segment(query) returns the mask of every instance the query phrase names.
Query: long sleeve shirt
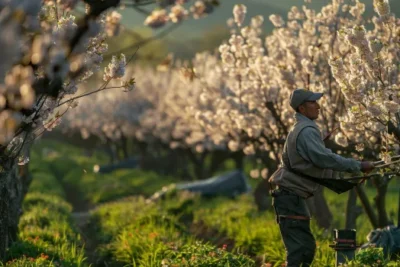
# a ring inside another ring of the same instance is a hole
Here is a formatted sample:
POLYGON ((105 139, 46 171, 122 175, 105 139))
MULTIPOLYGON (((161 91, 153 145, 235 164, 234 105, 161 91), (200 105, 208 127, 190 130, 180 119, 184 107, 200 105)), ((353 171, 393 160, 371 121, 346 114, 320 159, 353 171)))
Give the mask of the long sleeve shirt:
MULTIPOLYGON (((323 169, 331 169, 335 171, 342 172, 355 172, 360 171, 361 167, 361 162, 350 158, 345 158, 337 154, 333 153, 330 149, 326 148, 324 143, 321 137, 321 133, 316 129, 312 127, 307 127, 302 130, 298 136, 296 148, 301 157, 306 160, 312 163, 316 166, 323 169)), ((297 121, 302 120, 311 120, 299 113, 295 113, 295 118, 297 121)))

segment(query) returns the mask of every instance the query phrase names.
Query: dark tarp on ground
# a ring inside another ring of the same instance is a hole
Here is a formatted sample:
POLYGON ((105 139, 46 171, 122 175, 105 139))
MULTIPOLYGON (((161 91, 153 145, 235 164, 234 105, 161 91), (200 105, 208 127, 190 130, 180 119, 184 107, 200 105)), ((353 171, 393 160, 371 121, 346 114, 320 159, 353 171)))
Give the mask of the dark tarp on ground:
POLYGON ((193 182, 185 183, 180 183, 175 186, 179 190, 187 190, 193 192, 197 192, 204 196, 208 196, 223 195, 231 197, 234 197, 241 194, 249 192, 251 188, 247 181, 247 178, 242 171, 236 170, 231 172, 212 177, 207 179, 193 182))
POLYGON ((371 247, 379 247, 383 248, 383 251, 386 257, 390 251, 391 254, 395 254, 400 252, 400 229, 396 226, 393 225, 373 230, 368 234, 367 238, 368 242, 362 245, 360 249, 371 247))
POLYGON ((129 158, 113 164, 99 166, 99 168, 97 171, 97 172, 102 173, 110 173, 116 170, 121 169, 133 169, 138 167, 139 160, 136 158, 129 158))
POLYGON ((234 197, 251 191, 251 187, 247 180, 247 178, 241 170, 237 170, 227 173, 219 175, 203 180, 196 181, 192 182, 172 184, 172 185, 164 187, 163 189, 153 194, 148 200, 154 201, 161 198, 171 190, 184 191, 196 192, 202 196, 210 197, 215 196, 223 196, 234 197))

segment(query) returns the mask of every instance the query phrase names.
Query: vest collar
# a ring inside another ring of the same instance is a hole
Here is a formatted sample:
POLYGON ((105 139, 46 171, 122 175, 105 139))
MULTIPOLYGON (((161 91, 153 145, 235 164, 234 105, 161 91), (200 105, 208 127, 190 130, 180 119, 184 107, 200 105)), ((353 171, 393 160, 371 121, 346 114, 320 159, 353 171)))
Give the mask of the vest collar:
POLYGON ((316 122, 310 119, 298 112, 296 112, 294 117, 296 122, 301 122, 306 121, 315 125, 316 126, 318 125, 315 123, 316 122))

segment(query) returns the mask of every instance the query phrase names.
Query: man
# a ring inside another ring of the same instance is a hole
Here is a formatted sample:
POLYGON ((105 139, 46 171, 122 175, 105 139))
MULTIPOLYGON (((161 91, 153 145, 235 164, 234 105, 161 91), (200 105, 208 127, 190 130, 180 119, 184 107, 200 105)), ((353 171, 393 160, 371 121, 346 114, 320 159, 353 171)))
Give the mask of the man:
POLYGON ((353 159, 341 157, 325 147, 319 128, 314 121, 318 118, 320 107, 317 102, 324 94, 301 89, 296 89, 290 97, 290 105, 296 111, 295 118, 295 124, 288 134, 284 147, 280 168, 270 177, 269 182, 275 186, 275 190, 272 191, 273 203, 282 238, 285 246, 287 255, 286 260, 287 267, 310 266, 313 260, 316 246, 315 241, 310 229, 310 215, 305 200, 313 195, 321 186, 314 182, 315 178, 338 179, 338 172, 370 172, 374 167, 373 162, 361 162, 353 159))

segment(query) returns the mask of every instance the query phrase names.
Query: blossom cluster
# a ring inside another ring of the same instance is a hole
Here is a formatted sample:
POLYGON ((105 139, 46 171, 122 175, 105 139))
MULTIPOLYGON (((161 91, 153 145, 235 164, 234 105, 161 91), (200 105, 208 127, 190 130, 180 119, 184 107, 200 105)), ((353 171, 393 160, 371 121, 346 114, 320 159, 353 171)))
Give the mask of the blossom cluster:
MULTIPOLYGON (((269 19, 275 27, 272 33, 262 38, 264 19, 261 15, 251 18, 249 25, 243 25, 247 11, 245 5, 236 5, 233 10, 233 17, 229 21, 231 37, 221 44, 216 54, 207 52, 199 53, 189 62, 176 61, 157 69, 133 69, 138 77, 122 83, 126 88, 135 87, 130 98, 122 93, 100 97, 82 108, 90 107, 82 119, 71 120, 79 116, 72 113, 69 124, 76 123, 75 129, 84 129, 94 135, 104 135, 108 138, 118 138, 117 127, 125 135, 147 143, 160 142, 167 144, 172 148, 190 148, 198 152, 216 149, 228 149, 234 152, 240 151, 247 155, 253 155, 279 163, 284 140, 294 121, 294 112, 288 104, 293 89, 301 88, 324 93, 324 97, 319 102, 322 108, 318 123, 323 133, 331 132, 340 127, 334 135, 335 142, 343 148, 354 144, 355 150, 375 149, 379 142, 388 142, 393 139, 386 131, 388 120, 394 122, 399 115, 398 72, 396 64, 398 60, 398 22, 390 12, 387 1, 381 0, 375 1, 375 8, 380 16, 372 19, 376 29, 368 31, 362 25, 366 23, 363 17, 365 5, 357 1, 350 4, 343 0, 334 0, 317 12, 306 7, 292 7, 285 18, 272 14, 269 19), (91 110, 95 110, 103 115, 96 116, 91 110)), ((124 75, 116 75, 120 60, 115 58, 106 71, 107 78, 124 75)), ((268 169, 252 170, 251 176, 267 177, 268 169)), ((165 23, 170 17, 163 13, 165 23)), ((380 158, 387 158, 387 154, 381 153, 380 158)))
MULTIPOLYGON (((322 107, 321 118, 318 122, 323 132, 327 133, 339 126, 338 118, 345 113, 346 103, 340 93, 340 87, 331 76, 328 56, 343 56, 351 50, 351 46, 339 42, 335 31, 344 25, 353 26, 362 22, 362 15, 365 9, 364 5, 358 2, 353 5, 348 5, 343 1, 337 0, 323 7, 319 13, 304 6, 300 9, 293 6, 288 13, 287 20, 278 15, 268 17, 275 27, 271 34, 262 39, 262 26, 265 19, 261 16, 252 17, 248 26, 243 24, 247 10, 244 5, 236 5, 233 10, 233 18, 228 22, 231 28, 231 37, 219 47, 220 64, 214 64, 216 73, 222 73, 223 80, 219 89, 204 86, 205 94, 204 98, 209 98, 214 108, 213 112, 199 111, 196 118, 202 122, 209 132, 219 133, 219 138, 213 141, 224 140, 231 151, 243 151, 244 154, 261 156, 279 162, 284 140, 293 122, 294 112, 289 105, 290 93, 297 88, 303 88, 318 92, 324 92, 324 97, 319 101, 322 107)), ((342 146, 347 146, 347 138, 340 132, 335 139, 342 146)), ((255 170, 253 175, 260 174, 260 170, 255 170)))
POLYGON ((362 25, 356 25, 352 26, 346 25, 338 32, 341 44, 347 44, 352 48, 345 57, 332 57, 329 61, 333 75, 348 103, 347 112, 341 119, 341 127, 348 138, 359 145, 361 150, 365 147, 361 144, 375 145, 381 147, 380 157, 388 160, 388 153, 398 150, 400 142, 400 136, 393 135, 394 129, 399 127, 398 122, 400 112, 399 75, 398 63, 400 55, 398 46, 399 40, 400 25, 399 21, 390 11, 389 0, 374 0, 374 7, 378 15, 372 18, 374 29, 368 30, 362 25))
MULTIPOLYGON (((105 42, 107 35, 105 28, 110 28, 109 24, 113 24, 115 28, 118 23, 118 15, 114 12, 94 16, 87 13, 79 26, 78 20, 72 13, 77 4, 77 0, 31 0, 27 1, 13 0, 0 1, 0 28, 2 32, 0 39, 1 50, 0 75, 0 145, 7 148, 6 152, 10 159, 16 158, 24 151, 23 147, 32 142, 46 130, 50 130, 60 123, 60 118, 70 108, 75 106, 76 102, 68 100, 78 91, 78 85, 88 80, 94 73, 98 71, 103 60, 102 55, 108 50, 105 42)), ((121 69, 110 68, 109 73, 113 74, 113 78, 118 77, 121 69)), ((22 163, 27 161, 20 157, 22 163)))
MULTIPOLYGON (((89 99, 83 99, 75 109, 70 110, 63 118, 61 129, 66 132, 80 132, 83 138, 94 136, 105 142, 109 140, 117 143, 123 136, 129 138, 150 144, 160 142, 168 145, 172 148, 192 148, 198 152, 215 149, 215 145, 202 126, 194 120, 194 111, 206 105, 200 96, 202 92, 200 84, 196 85, 191 85, 186 82, 186 78, 182 75, 186 67, 177 67, 171 70, 163 71, 147 68, 131 67, 126 70, 125 76, 121 79, 128 79, 124 84, 134 84, 135 89, 131 92, 123 92, 127 90, 108 90, 97 94, 89 99), (135 76, 135 80, 129 79, 133 75, 135 76)), ((109 83, 107 87, 112 88, 119 85, 116 80, 109 83)))
MULTIPOLYGON (((220 45, 217 54, 206 52, 197 54, 189 63, 176 61, 156 70, 148 69, 136 69, 134 73, 143 73, 134 80, 133 100, 121 96, 118 103, 125 111, 116 112, 118 104, 104 105, 100 98, 95 106, 113 106, 112 119, 104 120, 104 125, 112 125, 121 118, 119 128, 124 129, 124 135, 146 142, 161 142, 167 144, 172 148, 190 148, 198 152, 216 149, 228 149, 234 152, 240 151, 246 155, 254 155, 279 163, 285 137, 294 121, 294 112, 289 105, 290 93, 298 87, 325 93, 320 102, 322 107, 319 125, 325 134, 341 126, 341 130, 335 136, 335 141, 344 148, 354 141, 357 149, 363 150, 365 138, 373 138, 374 134, 368 131, 348 133, 341 118, 345 119, 349 106, 355 115, 358 108, 352 107, 350 99, 357 97, 344 93, 343 84, 349 84, 349 79, 344 79, 343 83, 338 80, 338 76, 355 72, 335 68, 333 58, 348 58, 355 50, 364 55, 365 60, 369 60, 367 53, 371 47, 376 51, 380 49, 379 42, 358 43, 356 48, 342 40, 344 34, 339 30, 344 27, 350 27, 358 39, 362 36, 363 28, 359 26, 364 22, 362 17, 365 7, 360 1, 350 5, 341 0, 335 0, 317 12, 305 6, 301 9, 296 7, 291 8, 286 19, 277 15, 268 17, 275 27, 272 33, 263 38, 264 17, 258 16, 251 18, 249 25, 243 25, 247 10, 245 5, 236 5, 233 10, 233 17, 229 21, 231 32, 230 38, 220 45), (137 115, 133 122, 123 116, 114 117, 121 113, 137 115), (147 108, 135 108, 136 105, 147 108)), ((88 121, 88 127, 97 128, 92 134, 100 135, 106 132, 111 139, 113 131, 100 131, 100 128, 113 129, 117 126, 99 126, 101 119, 95 116, 88 121)), ((252 171, 252 176, 267 177, 268 169, 252 171)), ((368 75, 377 73, 372 61, 370 67, 364 66, 368 75)), ((109 78, 118 65, 116 57, 113 67, 108 67, 109 78)), ((397 108, 391 103, 390 109, 397 108)))
POLYGON ((148 101, 146 91, 138 89, 133 90, 136 85, 136 79, 131 77, 138 75, 142 76, 143 72, 128 67, 120 79, 112 79, 105 85, 99 82, 102 80, 97 78, 95 83, 88 84, 81 86, 80 91, 84 92, 93 91, 93 88, 103 88, 102 92, 97 93, 89 97, 79 99, 79 104, 64 115, 60 127, 61 131, 68 133, 80 133, 83 139, 95 136, 104 142, 108 140, 113 141, 119 140, 123 136, 132 138, 138 126, 139 120, 146 108, 150 106, 150 102, 148 101))
POLYGON ((149 16, 144 20, 144 25, 154 28, 158 28, 163 26, 170 22, 175 23, 179 23, 186 19, 191 15, 192 15, 194 19, 198 19, 204 17, 209 14, 214 10, 214 5, 212 1, 206 0, 196 0, 192 6, 186 9, 184 5, 189 0, 173 0, 171 1, 159 1, 160 8, 153 10, 149 16), (172 5, 173 6, 168 9, 167 8, 172 5))

